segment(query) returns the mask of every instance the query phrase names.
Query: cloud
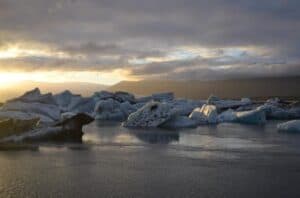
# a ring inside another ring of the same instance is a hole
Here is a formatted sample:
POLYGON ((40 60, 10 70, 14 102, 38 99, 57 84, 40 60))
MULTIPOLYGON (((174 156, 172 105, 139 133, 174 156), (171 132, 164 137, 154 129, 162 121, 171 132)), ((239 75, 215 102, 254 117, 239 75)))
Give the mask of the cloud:
POLYGON ((133 75, 148 78, 155 76, 183 76, 187 78, 219 78, 241 76, 245 73, 255 76, 285 75, 289 74, 294 75, 300 62, 300 25, 300 14, 298 10, 300 4, 298 0, 275 1, 261 0, 244 1, 234 0, 163 0, 113 0, 55 0, 51 1, 43 0, 1 0, 0 5, 0 51, 8 45, 25 42, 38 43, 42 46, 47 46, 49 51, 53 51, 51 56, 34 55, 12 59, 2 59, 0 69, 14 68, 31 71, 36 70, 74 70, 78 71, 95 70, 99 71, 120 68, 129 70, 133 75), (200 52, 194 53, 192 57, 183 57, 173 60, 170 55, 187 46, 193 48, 203 48, 212 53, 214 57, 207 57, 200 52), (62 53, 67 57, 58 57, 56 53, 62 53), (263 54, 259 52, 260 48, 267 49, 263 54), (137 63, 131 60, 139 60, 137 63), (198 75, 199 72, 206 75, 198 75))

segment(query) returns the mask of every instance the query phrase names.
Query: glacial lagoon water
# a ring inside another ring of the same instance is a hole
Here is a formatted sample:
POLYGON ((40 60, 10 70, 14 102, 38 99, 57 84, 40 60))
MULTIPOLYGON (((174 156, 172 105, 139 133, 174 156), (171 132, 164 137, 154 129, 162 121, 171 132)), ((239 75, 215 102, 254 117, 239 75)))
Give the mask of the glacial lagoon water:
POLYGON ((74 198, 81 197, 168 197, 173 198, 180 197, 226 197, 230 198, 253 197, 278 197, 300 198, 300 134, 291 134, 277 133, 276 128, 277 122, 270 122, 264 126, 251 126, 235 124, 222 124, 215 126, 203 126, 196 129, 181 130, 177 131, 159 130, 124 129, 119 123, 103 122, 95 122, 85 127, 85 133, 82 144, 40 144, 38 151, 10 151, 0 152, 0 197, 70 197, 74 198))

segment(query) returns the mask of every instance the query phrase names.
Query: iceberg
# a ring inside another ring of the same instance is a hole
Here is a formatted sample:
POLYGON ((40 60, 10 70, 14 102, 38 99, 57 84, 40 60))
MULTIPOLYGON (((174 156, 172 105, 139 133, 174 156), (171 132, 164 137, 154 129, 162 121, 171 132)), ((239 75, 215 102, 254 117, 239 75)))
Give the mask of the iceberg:
POLYGON ((157 127, 169 120, 176 115, 176 111, 168 104, 167 103, 155 102, 149 102, 141 108, 139 109, 135 112, 129 115, 128 119, 123 123, 124 128, 125 127, 157 127))
MULTIPOLYGON (((95 115, 95 119, 98 120, 107 120, 118 121, 122 121, 126 119, 126 115, 122 112, 120 103, 117 101, 111 98, 110 98, 106 100, 102 100, 98 101, 95 107, 94 113, 95 115)), ((123 104, 123 108, 127 108, 124 106, 123 104)))
POLYGON ((300 120, 293 120, 291 121, 285 122, 277 125, 277 128, 279 132, 293 132, 291 133, 295 132, 299 133, 300 131, 300 120))
POLYGON ((171 92, 168 92, 164 93, 160 93, 152 94, 152 99, 155 101, 162 102, 166 102, 174 100, 174 94, 171 92))
POLYGON ((129 103, 128 101, 121 103, 120 106, 120 110, 122 111, 126 118, 132 113, 138 110, 138 107, 129 103))
POLYGON ((142 96, 144 97, 140 97, 136 98, 136 103, 140 103, 141 105, 141 103, 145 104, 153 100, 153 97, 151 96, 142 96))
POLYGON ((206 117, 209 124, 213 124, 217 123, 217 115, 218 115, 216 106, 212 105, 204 105, 201 107, 201 111, 205 117, 206 117))
POLYGON ((120 102, 121 103, 125 102, 134 103, 136 102, 135 97, 133 94, 127 92, 119 91, 117 92, 115 92, 114 97, 114 99, 120 102))
POLYGON ((122 91, 118 91, 114 93, 112 92, 105 91, 102 91, 94 93, 93 97, 95 100, 95 101, 111 99, 115 100, 121 103, 126 101, 131 103, 135 103, 136 101, 135 96, 133 94, 126 92, 122 91))
POLYGON ((250 110, 252 111, 248 111, 238 112, 236 114, 236 122, 246 124, 265 124, 266 122, 266 116, 264 111, 258 110, 250 110))
POLYGON ((19 101, 13 101, 5 103, 2 107, 1 110, 2 111, 14 111, 28 113, 32 113, 37 115, 41 115, 43 117, 47 117, 55 121, 58 121, 60 118, 60 110, 58 106, 53 104, 47 104, 34 102, 30 103, 19 101))
POLYGON ((39 128, 34 129, 30 131, 23 133, 20 135, 15 135, 2 139, 1 142, 34 142, 39 141, 72 142, 81 142, 83 134, 82 129, 83 126, 90 123, 94 120, 91 116, 88 115, 83 113, 80 113, 76 115, 58 123, 56 125, 39 128))
POLYGON ((169 120, 165 123, 160 126, 163 128, 172 129, 189 128, 195 128, 199 125, 198 124, 195 120, 190 119, 189 117, 183 116, 175 116, 175 117, 169 120))
POLYGON ((211 95, 207 100, 207 104, 211 105, 215 105, 219 111, 220 110, 233 109, 240 108, 244 106, 248 106, 252 104, 252 103, 251 99, 247 98, 243 98, 240 100, 223 100, 213 95, 211 95))
POLYGON ((226 122, 234 122, 244 124, 265 124, 266 122, 266 116, 264 111, 258 110, 254 110, 246 111, 236 112, 231 109, 230 109, 226 111, 225 111, 218 115, 218 121, 219 123, 226 122))
POLYGON ((212 105, 214 105, 217 101, 221 101, 220 100, 217 96, 213 95, 210 95, 208 99, 207 100, 207 104, 212 105))
POLYGON ((218 119, 217 117, 218 123, 229 122, 235 122, 237 119, 237 113, 233 110, 231 109, 227 109, 229 110, 225 111, 218 115, 218 119))
POLYGON ((179 115, 185 116, 189 116, 195 108, 200 107, 202 107, 205 102, 201 101, 190 100, 182 99, 176 99, 170 102, 169 103, 173 106, 171 107, 175 108, 179 115))
POLYGON ((196 110, 195 108, 189 116, 190 119, 194 121, 199 125, 203 124, 207 124, 208 122, 206 116, 205 117, 201 110, 201 108, 196 108, 196 110))
POLYGON ((96 102, 95 101, 92 97, 85 97, 87 98, 81 97, 76 97, 72 99, 70 105, 68 107, 68 111, 78 113, 83 113, 92 114, 94 110, 96 102))
POLYGON ((64 91, 64 92, 54 95, 54 98, 57 104, 61 109, 61 110, 65 112, 70 110, 69 105, 75 102, 72 101, 82 98, 80 97, 82 96, 73 94, 68 90, 64 91))
POLYGON ((0 112, 0 117, 17 118, 25 119, 32 117, 39 117, 41 122, 51 122, 60 120, 60 115, 61 111, 56 102, 54 97, 50 93, 42 95, 37 87, 36 89, 27 92, 23 95, 17 98, 8 101, 1 107, 0 112))
POLYGON ((199 124, 216 124, 217 122, 217 117, 218 115, 216 106, 212 105, 206 105, 206 104, 201 107, 202 108, 197 108, 191 113, 189 117, 193 120, 194 120, 199 124))
POLYGON ((36 88, 32 90, 27 92, 23 95, 17 98, 12 99, 7 101, 8 102, 19 102, 30 103, 34 103, 51 104, 56 105, 56 102, 52 94, 50 93, 45 94, 41 94, 40 90, 37 88, 36 88))
POLYGON ((8 136, 20 134, 33 129, 36 127, 39 121, 39 118, 20 119, 6 118, 8 119, 1 119, 0 122, 0 138, 8 137, 8 136))
POLYGON ((290 108, 284 108, 277 106, 269 104, 265 104, 263 105, 258 107, 257 109, 264 111, 266 113, 267 119, 285 120, 294 119, 299 119, 300 117, 300 108, 296 107, 290 108))
POLYGON ((72 112, 66 112, 61 114, 61 118, 60 121, 64 121, 77 115, 76 113, 72 112))

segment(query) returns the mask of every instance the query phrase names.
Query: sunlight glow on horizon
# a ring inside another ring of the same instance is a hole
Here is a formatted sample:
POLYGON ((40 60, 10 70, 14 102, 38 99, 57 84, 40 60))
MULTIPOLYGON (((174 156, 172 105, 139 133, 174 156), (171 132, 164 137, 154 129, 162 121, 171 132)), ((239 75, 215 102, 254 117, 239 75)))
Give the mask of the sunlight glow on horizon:
POLYGON ((127 76, 128 72, 119 69, 111 72, 107 72, 85 71, 52 71, 30 72, 0 72, 0 87, 12 86, 16 83, 24 81, 30 81, 41 82, 54 83, 73 82, 77 82, 94 83, 106 85, 112 85, 124 80, 137 80, 131 78, 127 76))

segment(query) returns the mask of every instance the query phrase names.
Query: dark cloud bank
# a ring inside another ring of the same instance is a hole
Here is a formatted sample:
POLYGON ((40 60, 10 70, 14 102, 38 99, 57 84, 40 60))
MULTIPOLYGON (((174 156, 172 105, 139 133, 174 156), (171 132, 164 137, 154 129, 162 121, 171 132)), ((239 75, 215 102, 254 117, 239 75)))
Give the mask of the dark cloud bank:
POLYGON ((30 42, 48 46, 51 52, 62 52, 68 56, 63 58, 54 56, 49 57, 39 56, 28 56, 15 59, 10 58, 0 60, 2 64, 30 71, 39 69, 48 70, 58 69, 65 70, 94 70, 99 71, 123 68, 131 71, 132 75, 148 78, 162 77, 180 79, 221 79, 228 78, 300 75, 300 11, 300 0, 194 0, 94 0, 61 0, 57 1, 39 0, 0 0, 0 50, 14 43, 30 42), (185 55, 187 50, 204 49, 209 51, 210 55, 202 54, 202 50, 185 55), (179 58, 170 57, 172 53, 176 54, 179 58))

